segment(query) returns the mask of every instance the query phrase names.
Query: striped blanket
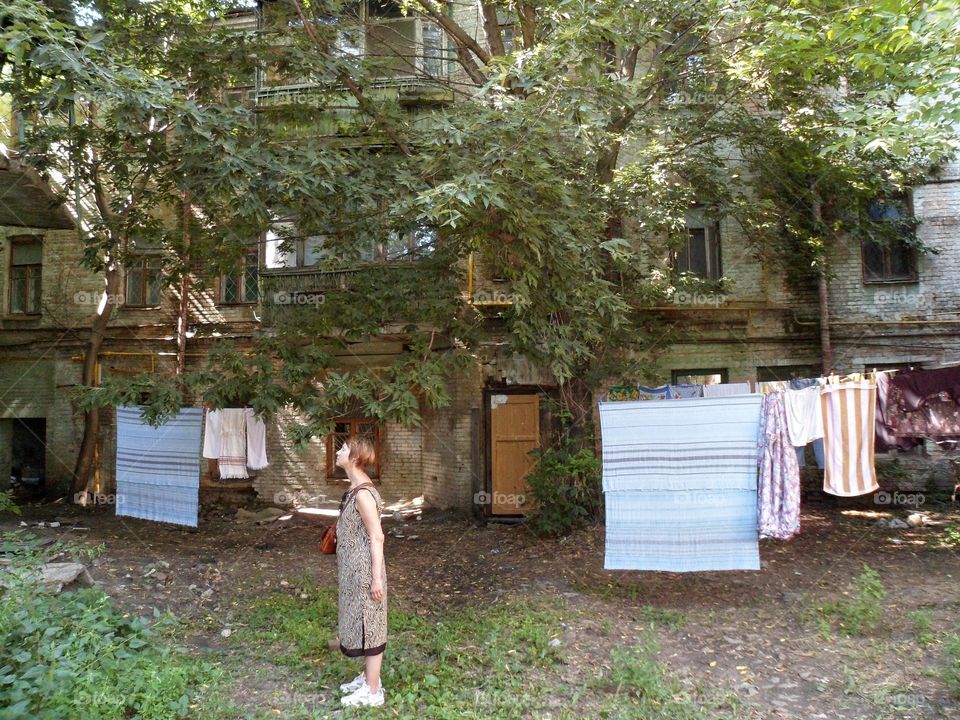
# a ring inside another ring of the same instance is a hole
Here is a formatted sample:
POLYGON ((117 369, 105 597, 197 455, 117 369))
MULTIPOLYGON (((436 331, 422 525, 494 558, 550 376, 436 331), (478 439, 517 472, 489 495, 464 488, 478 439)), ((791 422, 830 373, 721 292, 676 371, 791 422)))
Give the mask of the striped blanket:
POLYGON ((824 437, 825 463, 824 492, 844 497, 857 496, 875 492, 878 488, 875 466, 876 384, 868 382, 850 382, 837 385, 826 385, 821 390, 820 398, 824 437))
POLYGON ((606 540, 605 569, 663 570, 676 572, 744 569, 759 569, 757 521, 757 446, 762 395, 742 395, 733 397, 681 399, 671 403, 627 402, 601 403, 600 412, 603 447, 603 483, 606 511, 606 540))
POLYGON ((158 428, 146 424, 140 419, 141 408, 137 406, 117 407, 117 444, 116 467, 117 495, 116 514, 195 527, 198 523, 198 515, 202 410, 198 408, 182 408, 177 416, 158 428))

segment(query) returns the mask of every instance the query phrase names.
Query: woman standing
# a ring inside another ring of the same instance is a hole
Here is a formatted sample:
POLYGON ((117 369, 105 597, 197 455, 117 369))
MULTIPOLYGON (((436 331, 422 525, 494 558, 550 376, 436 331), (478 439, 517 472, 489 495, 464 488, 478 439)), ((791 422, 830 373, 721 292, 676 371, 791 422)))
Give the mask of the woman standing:
POLYGON ((353 680, 341 685, 341 691, 350 693, 341 699, 342 705, 359 706, 376 706, 384 704, 384 690, 379 678, 387 636, 386 578, 383 551, 384 536, 379 522, 384 502, 363 468, 375 462, 375 451, 369 439, 355 436, 348 439, 337 452, 336 463, 346 471, 351 486, 344 494, 337 523, 337 548, 339 595, 338 602, 338 626, 341 651, 349 657, 364 657, 365 669, 353 680))

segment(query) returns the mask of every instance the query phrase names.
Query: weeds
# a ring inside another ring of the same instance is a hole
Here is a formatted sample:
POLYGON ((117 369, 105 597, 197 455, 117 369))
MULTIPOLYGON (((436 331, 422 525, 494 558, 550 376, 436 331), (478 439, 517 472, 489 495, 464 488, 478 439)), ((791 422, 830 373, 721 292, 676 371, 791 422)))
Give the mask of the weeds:
POLYGON ((855 578, 849 597, 837 601, 824 603, 817 608, 821 633, 828 635, 834 621, 838 624, 840 633, 849 636, 858 636, 875 629, 881 622, 883 610, 883 600, 886 596, 886 591, 878 573, 868 565, 864 564, 862 573, 855 578))
POLYGON ((922 646, 930 645, 934 639, 934 635, 931 631, 933 615, 931 611, 927 610, 915 610, 908 613, 908 618, 912 624, 918 641, 922 646))
POLYGON ((214 678, 213 668, 171 648, 168 635, 174 620, 155 611, 154 622, 123 615, 113 607, 108 596, 96 587, 55 594, 39 583, 39 570, 46 558, 67 552, 77 559, 85 554, 61 544, 40 551, 37 537, 18 532, 4 534, 3 543, 6 549, 17 548, 13 561, 0 572, 0 659, 0 718, 6 720, 60 718, 80 719, 135 718, 165 720, 187 716, 193 688, 214 678))
POLYGON ((941 677, 951 696, 960 700, 960 634, 954 633, 947 636, 944 646, 944 661, 941 671, 941 677))

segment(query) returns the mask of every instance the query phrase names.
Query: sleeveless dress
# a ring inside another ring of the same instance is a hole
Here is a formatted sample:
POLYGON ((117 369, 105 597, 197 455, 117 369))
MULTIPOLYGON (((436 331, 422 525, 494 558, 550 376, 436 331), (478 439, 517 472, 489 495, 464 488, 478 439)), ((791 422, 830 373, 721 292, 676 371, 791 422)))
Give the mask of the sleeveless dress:
POLYGON ((364 487, 355 493, 345 492, 343 497, 344 503, 336 524, 338 575, 338 631, 341 652, 350 657, 379 654, 384 651, 387 637, 387 592, 385 562, 381 578, 385 594, 379 602, 370 598, 372 566, 369 537, 356 503, 356 494, 369 491, 375 499, 378 513, 382 513, 384 502, 375 487, 364 487))

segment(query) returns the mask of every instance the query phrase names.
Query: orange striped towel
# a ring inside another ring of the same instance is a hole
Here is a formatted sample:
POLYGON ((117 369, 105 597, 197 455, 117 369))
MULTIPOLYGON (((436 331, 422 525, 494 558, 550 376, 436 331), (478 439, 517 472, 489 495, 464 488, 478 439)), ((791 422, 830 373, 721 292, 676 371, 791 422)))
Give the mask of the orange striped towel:
POLYGON ((822 386, 820 399, 824 433, 825 469, 824 492, 846 497, 863 495, 878 490, 874 460, 876 397, 876 384, 869 382, 849 382, 836 385, 822 386))

